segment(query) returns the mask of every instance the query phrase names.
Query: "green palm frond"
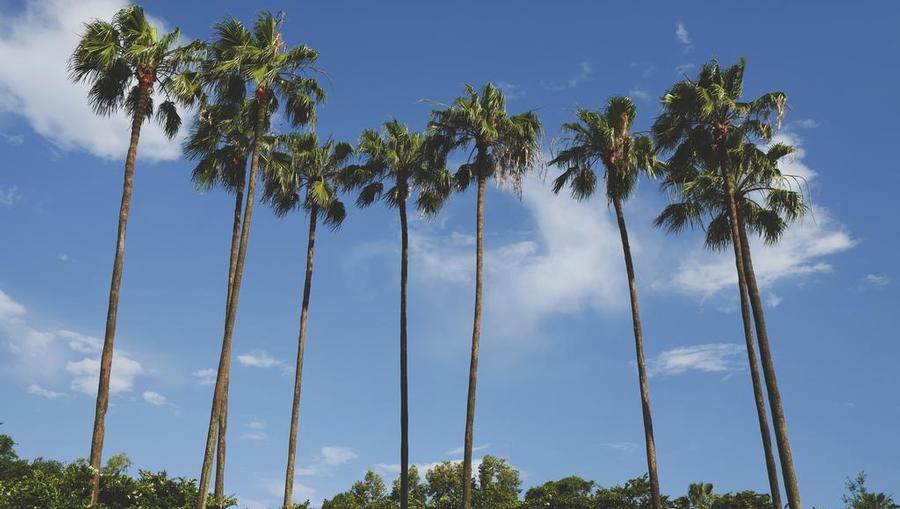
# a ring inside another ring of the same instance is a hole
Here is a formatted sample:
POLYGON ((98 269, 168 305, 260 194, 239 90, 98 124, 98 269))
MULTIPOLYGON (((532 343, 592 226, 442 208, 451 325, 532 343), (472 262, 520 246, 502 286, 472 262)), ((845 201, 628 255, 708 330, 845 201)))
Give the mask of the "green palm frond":
POLYGON ((569 184, 573 198, 581 200, 590 197, 595 190, 598 178, 595 172, 601 164, 603 168, 602 176, 606 185, 606 196, 609 201, 625 200, 632 194, 641 173, 654 178, 661 167, 651 140, 645 136, 637 136, 630 134, 629 130, 636 116, 636 108, 630 97, 610 97, 603 111, 580 109, 576 112, 577 122, 563 124, 564 148, 558 151, 549 164, 563 169, 563 173, 554 181, 553 190, 558 193, 565 185, 569 184))
POLYGON ((469 185, 463 179, 477 180, 493 177, 500 186, 511 184, 515 192, 520 193, 522 180, 525 173, 533 169, 540 162, 540 141, 542 126, 535 112, 531 111, 511 116, 506 112, 506 101, 502 91, 492 84, 487 82, 480 91, 466 84, 463 95, 459 97, 446 109, 433 111, 427 131, 446 153, 454 149, 465 149, 470 151, 467 159, 455 173, 456 188, 463 189, 469 185))

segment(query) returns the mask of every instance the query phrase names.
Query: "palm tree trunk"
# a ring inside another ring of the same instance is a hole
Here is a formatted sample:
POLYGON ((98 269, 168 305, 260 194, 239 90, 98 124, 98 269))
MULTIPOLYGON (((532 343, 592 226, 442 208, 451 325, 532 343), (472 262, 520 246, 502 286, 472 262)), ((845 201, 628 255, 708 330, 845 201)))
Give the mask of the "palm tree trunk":
MULTIPOLYGON (((732 230, 732 239, 741 239, 733 243, 738 281, 743 329, 754 396, 763 447, 773 509, 782 509, 781 495, 778 478, 778 473, 773 452, 769 425, 753 337, 750 306, 747 294, 747 284, 744 267, 743 253, 746 245, 739 235, 736 227, 736 223, 732 218, 730 222, 732 230)), ((733 185, 730 180, 725 181, 729 196, 729 218, 736 217, 737 211, 736 203, 733 198, 733 185)))
POLYGON ((400 463, 401 467, 400 480, 400 509, 408 509, 409 485, 409 429, 408 398, 408 362, 407 331, 407 291, 408 269, 408 226, 405 193, 399 204, 399 210, 401 230, 400 312, 400 422, 401 432, 400 463))
POLYGON ((771 410, 776 439, 788 503, 791 509, 802 509, 798 483, 792 457, 785 418, 766 326, 763 307, 752 263, 752 258, 745 228, 735 202, 735 212, 736 224, 742 245, 742 257, 750 302, 752 307, 762 365, 767 389, 769 404, 771 410))
POLYGON ((463 509, 472 509, 472 464, 477 375, 479 355, 482 302, 483 270, 484 238, 483 230, 484 214, 484 198, 486 179, 481 175, 478 179, 476 214, 476 262, 474 314, 468 389, 466 421, 464 444, 463 484, 463 509))
POLYGON ((621 200, 617 198, 614 203, 623 250, 629 287, 639 380, 645 438, 647 461, 652 500, 652 509, 661 509, 661 504, 655 444, 650 403, 649 388, 646 369, 641 321, 635 274, 621 200))
POLYGON ((302 374, 308 318, 308 311, 310 298, 313 269, 314 249, 317 218, 317 208, 314 204, 309 211, 310 218, 306 264, 306 268, 303 291, 298 344, 295 373, 291 420, 289 436, 288 452, 284 492, 284 499, 283 508, 288 509, 293 509, 292 498, 300 407, 302 380, 302 374))
MULTIPOLYGON (((224 477, 226 457, 226 442, 227 420, 228 396, 229 384, 226 383, 223 404, 220 414, 217 435, 216 469, 215 478, 214 499, 217 505, 221 507, 224 499, 224 477)), ((235 194, 235 203, 232 234, 227 285, 226 311, 231 298, 240 240, 244 184, 243 179, 239 184, 235 194)))
POLYGON ((247 187, 247 196, 241 230, 240 242, 231 292, 226 311, 225 328, 219 362, 207 437, 198 491, 197 509, 206 509, 211 468, 216 445, 220 414, 224 405, 230 373, 230 364, 233 332, 249 235, 255 196, 255 189, 259 164, 259 153, 263 122, 259 121, 255 129, 252 155, 247 187))
POLYGON ((134 170, 141 129, 150 95, 150 83, 140 82, 139 87, 137 108, 132 120, 130 141, 125 163, 123 191, 120 206, 116 247, 110 289, 104 341, 100 362, 100 370, 90 455, 90 463, 92 470, 90 505, 96 505, 99 497, 101 460, 105 431, 105 416, 108 409, 110 381, 120 288, 124 265, 126 232, 132 198, 134 170))

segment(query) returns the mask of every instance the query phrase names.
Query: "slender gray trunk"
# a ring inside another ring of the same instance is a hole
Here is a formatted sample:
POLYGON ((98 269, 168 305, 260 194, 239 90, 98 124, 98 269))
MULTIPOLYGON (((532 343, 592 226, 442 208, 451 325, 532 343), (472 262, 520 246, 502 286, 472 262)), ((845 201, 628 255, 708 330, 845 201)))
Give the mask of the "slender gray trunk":
POLYGON ((778 449, 784 483, 790 509, 802 509, 798 482, 792 456, 782 402, 769 341, 762 302, 753 267, 752 258, 745 228, 740 215, 740 210, 735 204, 735 214, 736 224, 742 245, 742 256, 747 287, 756 327, 758 345, 767 389, 769 404, 772 414, 776 442, 778 449))
POLYGON ((209 480, 215 450, 220 414, 225 403, 225 394, 228 386, 233 332, 249 235, 255 196, 255 189, 259 164, 259 153, 263 122, 259 119, 255 128, 250 170, 247 186, 247 195, 241 231, 240 243, 231 293, 226 312, 225 328, 219 362, 202 468, 198 489, 197 509, 206 509, 208 496, 209 480))
POLYGON ((99 497, 102 451, 105 433, 105 416, 108 410, 110 381, 113 356, 119 296, 124 264, 126 234, 133 189, 133 181, 137 152, 141 129, 150 95, 150 84, 143 82, 139 84, 138 101, 132 121, 130 141, 125 163, 123 190, 119 213, 116 247, 109 296, 105 333, 100 362, 100 370, 90 454, 90 463, 92 470, 90 505, 96 505, 99 497))
POLYGON ((297 354, 290 428, 283 505, 284 509, 293 509, 292 497, 300 408, 302 381, 302 373, 306 339, 306 335, 313 268, 314 251, 317 216, 317 208, 314 204, 309 213, 310 217, 305 275, 302 300, 297 354))
POLYGON ((475 297, 473 327, 467 401, 467 407, 464 443, 463 484, 463 509, 472 509, 472 468, 477 375, 479 355, 482 305, 484 237, 483 231, 484 213, 484 198, 486 179, 481 175, 478 179, 476 214, 476 260, 475 297))
POLYGON ((777 468, 773 452, 769 425, 756 353, 753 337, 750 306, 747 294, 747 284, 744 267, 743 253, 745 249, 745 244, 740 238, 734 219, 737 209, 734 199, 734 191, 733 184, 729 178, 726 182, 726 189, 729 199, 729 219, 732 234, 733 246, 738 283, 743 329, 758 421, 763 447, 773 509, 782 509, 781 495, 779 485, 777 468))
POLYGON ((400 481, 400 509, 408 509, 409 487, 409 429, 408 396, 407 303, 408 253, 408 229, 406 203, 406 193, 404 190, 403 196, 399 203, 399 210, 401 230, 400 310, 400 421, 401 433, 400 462, 401 466, 400 481))
POLYGON ((656 450, 651 411, 648 379, 647 374, 638 296, 637 292, 636 279, 621 199, 615 199, 614 204, 623 250, 629 287, 635 343, 644 429, 645 435, 646 454, 651 492, 651 509, 661 509, 661 502, 657 466, 656 450))
MULTIPOLYGON (((222 409, 220 413, 217 434, 216 469, 215 476, 214 499, 218 506, 222 507, 224 499, 224 481, 226 458, 226 440, 229 384, 226 383, 222 409)), ((226 312, 231 298, 238 255, 240 239, 243 198, 245 182, 245 175, 235 191, 235 203, 230 251, 226 298, 226 312)))

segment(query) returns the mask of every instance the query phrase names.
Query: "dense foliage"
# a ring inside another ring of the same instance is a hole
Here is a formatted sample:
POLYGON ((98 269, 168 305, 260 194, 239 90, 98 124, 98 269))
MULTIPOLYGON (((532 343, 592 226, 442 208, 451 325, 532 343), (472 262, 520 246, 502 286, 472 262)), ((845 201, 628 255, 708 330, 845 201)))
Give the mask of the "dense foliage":
MULTIPOLYGON (((592 481, 572 476, 523 490, 519 472, 502 459, 485 455, 472 482, 473 506, 478 509, 646 509, 650 507, 650 488, 647 476, 637 477, 617 486, 601 487, 592 481)), ((87 507, 90 495, 90 468, 86 461, 78 460, 70 464, 39 458, 29 461, 19 457, 9 436, 0 435, 0 509, 70 509, 87 507)), ((197 495, 196 480, 141 470, 134 476, 128 474, 133 464, 124 454, 110 456, 101 472, 100 507, 104 509, 192 509, 197 495)), ((429 468, 423 479, 414 465, 409 468, 409 507, 416 509, 458 509, 462 495, 462 463, 445 461, 429 468)), ((770 496, 750 491, 716 494, 711 484, 691 484, 684 496, 662 497, 663 507, 670 509, 770 509, 770 496)), ((398 481, 389 491, 381 475, 370 471, 346 491, 324 501, 320 509, 395 509, 399 507, 400 487, 398 481)), ((900 509, 889 494, 869 491, 864 473, 847 480, 843 509, 900 509)), ((234 497, 226 497, 221 509, 240 506, 234 497)), ((294 509, 312 509, 312 503, 294 504, 294 509)))

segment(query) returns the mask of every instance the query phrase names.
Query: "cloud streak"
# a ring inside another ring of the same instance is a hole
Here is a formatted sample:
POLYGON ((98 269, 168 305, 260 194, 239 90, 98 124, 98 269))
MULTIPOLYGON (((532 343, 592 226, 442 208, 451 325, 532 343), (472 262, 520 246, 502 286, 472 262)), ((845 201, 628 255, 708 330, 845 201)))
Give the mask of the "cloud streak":
MULTIPOLYGON (((93 18, 109 19, 118 9, 125 6, 127 2, 116 0, 87 0, 76 2, 61 0, 39 0, 27 3, 23 12, 0 20, 0 60, 5 63, 0 69, 0 112, 22 116, 35 131, 63 150, 83 150, 104 159, 117 160, 123 159, 129 142, 130 121, 123 112, 104 118, 93 113, 87 99, 88 85, 70 83, 67 74, 67 62, 71 52, 75 47, 84 22, 93 18)), ((181 153, 179 140, 167 140, 158 124, 150 123, 142 128, 139 158, 153 161, 178 159, 181 153)))
POLYGON ((655 358, 650 360, 648 371, 651 376, 666 375, 677 375, 690 371, 713 372, 724 372, 740 369, 740 364, 737 358, 740 354, 745 353, 744 345, 724 343, 726 344, 708 344, 680 347, 664 351, 655 358))

